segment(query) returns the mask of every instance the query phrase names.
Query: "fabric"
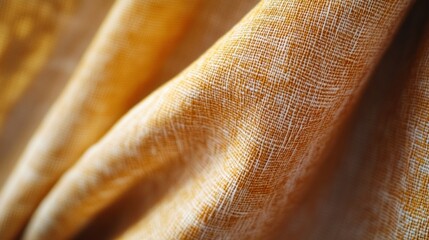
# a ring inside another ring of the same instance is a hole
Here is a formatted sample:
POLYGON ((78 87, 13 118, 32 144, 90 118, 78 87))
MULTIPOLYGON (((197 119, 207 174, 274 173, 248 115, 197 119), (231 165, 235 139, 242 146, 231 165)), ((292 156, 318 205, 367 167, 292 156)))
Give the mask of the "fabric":
POLYGON ((429 44, 429 3, 424 0, 345 0, 302 1, 294 0, 203 0, 33 1, 7 0, 0 3, 0 189, 0 239, 352 239, 429 239, 429 44))

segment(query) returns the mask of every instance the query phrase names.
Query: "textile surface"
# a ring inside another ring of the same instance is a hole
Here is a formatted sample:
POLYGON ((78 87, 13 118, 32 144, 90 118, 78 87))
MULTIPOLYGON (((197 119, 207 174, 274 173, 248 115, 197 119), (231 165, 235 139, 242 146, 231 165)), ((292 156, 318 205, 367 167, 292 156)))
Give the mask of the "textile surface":
POLYGON ((106 1, 4 0, 0 5, 0 239, 348 239, 429 239, 429 67, 429 2, 405 0, 326 0, 321 1, 277 0, 129 0, 106 1))

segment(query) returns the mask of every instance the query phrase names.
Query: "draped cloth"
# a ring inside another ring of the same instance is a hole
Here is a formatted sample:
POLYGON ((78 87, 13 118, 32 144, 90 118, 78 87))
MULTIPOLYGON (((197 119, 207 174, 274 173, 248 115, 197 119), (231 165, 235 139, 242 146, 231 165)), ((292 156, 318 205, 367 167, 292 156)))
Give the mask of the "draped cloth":
POLYGON ((0 6, 0 239, 365 239, 429 239, 429 3, 425 0, 323 0, 319 1, 281 0, 100 0, 89 1, 68 0, 3 0, 0 6))

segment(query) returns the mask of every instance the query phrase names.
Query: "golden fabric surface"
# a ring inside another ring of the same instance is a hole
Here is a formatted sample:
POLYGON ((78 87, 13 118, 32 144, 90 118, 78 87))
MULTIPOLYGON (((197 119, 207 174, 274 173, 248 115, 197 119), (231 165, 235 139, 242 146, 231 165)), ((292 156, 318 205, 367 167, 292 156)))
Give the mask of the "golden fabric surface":
POLYGON ((348 239, 429 239, 429 2, 425 0, 323 0, 319 1, 281 0, 98 0, 90 1, 68 0, 3 0, 0 6, 0 239, 348 239))

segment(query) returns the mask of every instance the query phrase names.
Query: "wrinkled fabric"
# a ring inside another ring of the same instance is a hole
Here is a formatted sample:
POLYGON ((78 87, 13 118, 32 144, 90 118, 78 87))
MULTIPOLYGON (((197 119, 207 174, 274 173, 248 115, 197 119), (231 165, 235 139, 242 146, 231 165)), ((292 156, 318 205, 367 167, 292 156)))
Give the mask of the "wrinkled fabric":
POLYGON ((429 239, 429 2, 408 0, 374 1, 193 0, 34 1, 30 4, 17 0, 0 2, 0 159, 0 239, 385 239, 429 239))

